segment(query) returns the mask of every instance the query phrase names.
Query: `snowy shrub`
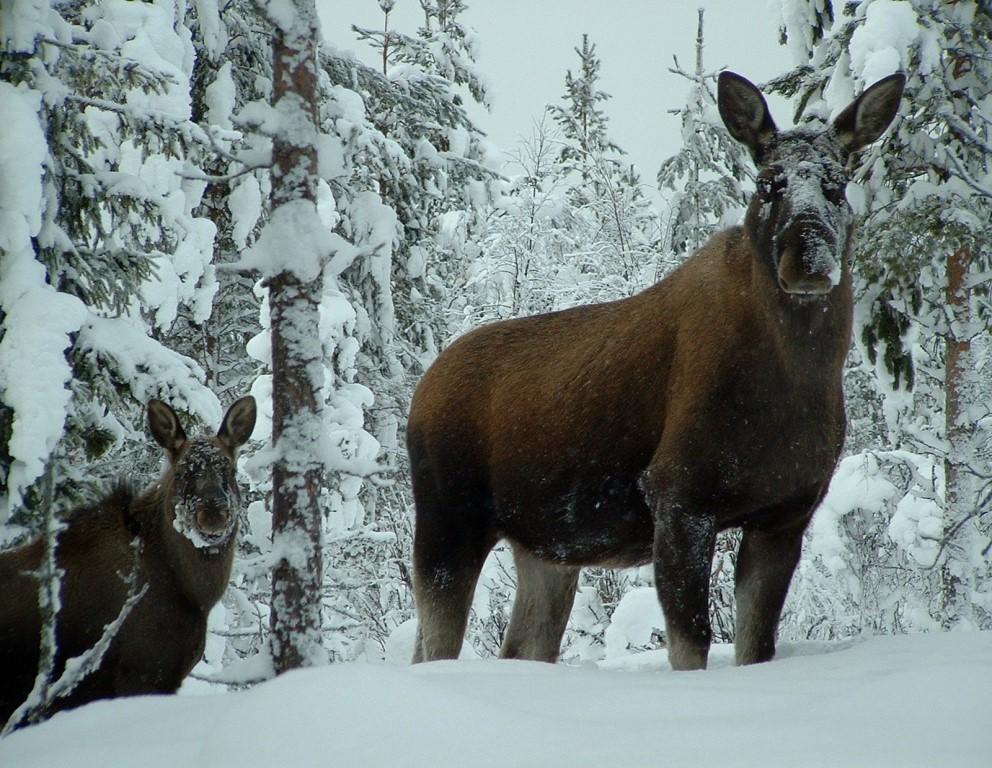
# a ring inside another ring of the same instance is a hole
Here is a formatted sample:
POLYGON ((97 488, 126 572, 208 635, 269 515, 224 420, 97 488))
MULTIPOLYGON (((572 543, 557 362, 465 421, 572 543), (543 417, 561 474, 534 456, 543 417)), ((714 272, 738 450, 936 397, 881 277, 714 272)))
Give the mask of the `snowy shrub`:
POLYGON ((636 587, 626 593, 615 608, 609 625, 605 632, 605 659, 612 660, 638 652, 662 647, 664 638, 664 620, 656 589, 652 587, 636 587))
POLYGON ((901 451, 857 453, 842 460, 805 539, 803 556, 785 608, 781 632, 787 637, 829 639, 869 632, 900 632, 939 627, 939 572, 933 569, 942 525, 939 516, 943 470, 928 457, 901 451))

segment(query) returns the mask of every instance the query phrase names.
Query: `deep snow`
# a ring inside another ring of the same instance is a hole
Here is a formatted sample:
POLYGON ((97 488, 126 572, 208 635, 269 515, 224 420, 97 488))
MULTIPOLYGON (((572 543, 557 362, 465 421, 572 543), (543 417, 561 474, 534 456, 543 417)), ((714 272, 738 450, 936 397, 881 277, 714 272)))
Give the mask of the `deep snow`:
POLYGON ((843 643, 802 643, 783 646, 775 662, 746 668, 732 667, 729 647, 714 648, 708 672, 672 673, 662 652, 646 652, 596 667, 571 667, 497 660, 441 662, 413 667, 351 663, 295 672, 240 693, 134 698, 95 703, 12 735, 0 743, 0 766, 7 768, 187 768, 258 768, 407 766, 412 768, 537 766, 544 767, 773 766, 978 767, 992 762, 987 712, 992 701, 992 632, 880 637, 843 643))

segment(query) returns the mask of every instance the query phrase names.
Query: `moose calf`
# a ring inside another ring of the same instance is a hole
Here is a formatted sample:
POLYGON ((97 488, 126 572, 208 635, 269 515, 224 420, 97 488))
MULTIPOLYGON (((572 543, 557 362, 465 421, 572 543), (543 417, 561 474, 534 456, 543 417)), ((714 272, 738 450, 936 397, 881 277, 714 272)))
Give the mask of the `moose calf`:
MULTIPOLYGON (((57 653, 54 673, 57 678, 67 661, 94 646, 107 626, 117 618, 128 595, 127 575, 132 574, 147 590, 119 628, 99 666, 67 696, 54 702, 48 714, 98 699, 130 695, 175 692, 203 654, 208 613, 224 593, 230 574, 238 525, 240 497, 235 477, 235 451, 249 439, 256 419, 255 400, 248 395, 230 406, 215 437, 189 439, 172 408, 158 400, 150 400, 146 411, 153 439, 167 452, 168 466, 158 482, 137 496, 122 484, 94 506, 75 510, 68 515, 56 549, 57 564, 64 570, 56 629, 57 653)), ((43 558, 44 542, 39 539, 0 555, 0 724, 5 722, 33 688, 39 660, 40 619, 37 571, 43 558)))

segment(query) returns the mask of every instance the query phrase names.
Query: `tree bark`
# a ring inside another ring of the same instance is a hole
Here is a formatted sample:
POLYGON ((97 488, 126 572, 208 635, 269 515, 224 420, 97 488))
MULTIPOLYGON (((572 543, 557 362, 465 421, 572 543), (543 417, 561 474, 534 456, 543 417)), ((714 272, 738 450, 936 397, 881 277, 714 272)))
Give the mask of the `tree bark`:
MULTIPOLYGON (((945 341, 945 432, 948 449, 945 459, 945 535, 962 540, 967 538, 969 506, 974 500, 968 490, 969 464, 972 427, 967 421, 971 347, 969 335, 970 319, 970 301, 966 281, 973 254, 968 246, 963 246, 948 257, 946 299, 949 315, 949 326, 945 341)), ((962 549, 959 542, 947 541, 947 556, 942 566, 943 608, 945 625, 952 626, 967 615, 969 603, 969 564, 954 556, 962 549)))
MULTIPOLYGON (((322 529, 318 498, 322 468, 314 443, 307 445, 307 439, 321 423, 321 406, 318 396, 322 371, 318 331, 319 319, 320 281, 305 282, 288 269, 268 279, 272 357, 273 443, 275 455, 272 474, 273 550, 281 557, 274 568, 270 640, 275 673, 323 662, 321 631, 322 529)), ((317 67, 318 23, 313 0, 294 0, 292 23, 277 21, 273 43, 273 108, 309 123, 301 133, 298 124, 277 133, 273 141, 272 208, 303 199, 316 205, 317 173, 316 128, 317 122, 317 67)))

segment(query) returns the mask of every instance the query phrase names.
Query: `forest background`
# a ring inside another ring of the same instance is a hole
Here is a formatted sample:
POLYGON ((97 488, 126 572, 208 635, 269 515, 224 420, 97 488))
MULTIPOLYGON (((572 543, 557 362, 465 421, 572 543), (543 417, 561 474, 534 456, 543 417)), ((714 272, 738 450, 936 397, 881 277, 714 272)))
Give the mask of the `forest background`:
MULTIPOLYGON (((91 498, 123 471, 149 480, 160 470, 145 433, 144 403, 157 396, 206 426, 216 427, 224 406, 249 390, 261 403, 261 418, 240 466, 251 493, 230 590, 212 615, 207 654, 196 675, 238 683, 253 679, 268 648, 272 592, 270 287, 252 267, 270 212, 272 149, 272 16, 252 0, 48 1, 3 4, 0 106, 5 122, 0 157, 0 519, 4 546, 41 528, 45 517, 91 498)), ((409 398, 423 370, 449 340, 483 322, 629 295, 663 277, 717 229, 739 221, 754 169, 719 123, 701 16, 694 61, 674 62, 686 98, 644 91, 645 99, 671 98, 682 142, 646 180, 612 129, 595 34, 576 39, 573 63, 517 146, 498 148, 485 137, 466 106, 489 101, 477 34, 465 24, 462 0, 419 0, 420 21, 409 28, 394 27, 394 0, 367 0, 379 8, 381 25, 354 28, 354 40, 327 39, 320 52, 317 208, 329 247, 318 271, 321 380, 322 643, 332 661, 384 658, 409 631, 413 611, 408 568, 413 520, 402 435, 409 398), (372 49, 374 66, 347 49, 372 49)), ((797 122, 828 119, 866 86, 897 69, 909 75, 905 103, 885 142, 865 152, 848 196, 861 221, 854 268, 857 297, 854 344, 845 374, 850 432, 837 477, 807 536, 780 630, 785 638, 835 639, 860 634, 992 626, 992 373, 989 294, 992 215, 992 11, 980 2, 782 0, 766 23, 778 30, 794 64, 763 87, 787 100, 797 122)), ((665 643, 649 569, 622 571, 585 570, 563 647, 565 660, 610 659, 665 643)), ((511 557, 499 547, 487 561, 473 605, 467 652, 495 654, 508 619, 515 583, 511 557)), ((713 568, 711 607, 717 641, 732 642, 735 535, 722 536, 713 568)))

